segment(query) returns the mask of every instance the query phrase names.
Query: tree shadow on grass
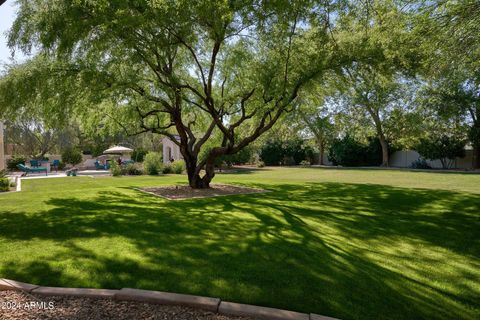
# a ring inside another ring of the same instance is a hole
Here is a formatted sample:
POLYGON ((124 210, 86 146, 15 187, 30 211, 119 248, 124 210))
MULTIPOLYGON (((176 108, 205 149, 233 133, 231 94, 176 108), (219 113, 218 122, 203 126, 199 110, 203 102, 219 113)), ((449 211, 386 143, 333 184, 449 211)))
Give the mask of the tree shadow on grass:
POLYGON ((53 209, 36 213, 0 212, 0 236, 10 241, 43 240, 53 241, 57 246, 33 261, 16 257, 0 267, 2 276, 45 285, 72 286, 90 286, 108 288, 131 287, 215 296, 228 300, 323 314, 346 319, 382 318, 389 319, 474 318, 478 309, 480 257, 479 230, 480 196, 444 191, 394 188, 386 186, 326 183, 309 183, 300 185, 268 185, 272 193, 174 201, 169 201, 122 188, 117 192, 100 192, 94 199, 56 198, 46 201, 53 209))

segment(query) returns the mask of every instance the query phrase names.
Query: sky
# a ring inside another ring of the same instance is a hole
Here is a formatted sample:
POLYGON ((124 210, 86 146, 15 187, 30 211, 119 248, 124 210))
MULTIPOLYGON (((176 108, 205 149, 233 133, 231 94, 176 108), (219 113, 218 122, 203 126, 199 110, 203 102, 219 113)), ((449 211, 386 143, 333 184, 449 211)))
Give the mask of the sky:
MULTIPOLYGON (((0 64, 11 62, 11 54, 9 49, 7 45, 7 38, 6 33, 10 28, 14 20, 16 15, 15 10, 15 0, 7 0, 4 4, 0 6, 0 64)), ((17 61, 21 61, 24 57, 17 52, 15 58, 17 61)))

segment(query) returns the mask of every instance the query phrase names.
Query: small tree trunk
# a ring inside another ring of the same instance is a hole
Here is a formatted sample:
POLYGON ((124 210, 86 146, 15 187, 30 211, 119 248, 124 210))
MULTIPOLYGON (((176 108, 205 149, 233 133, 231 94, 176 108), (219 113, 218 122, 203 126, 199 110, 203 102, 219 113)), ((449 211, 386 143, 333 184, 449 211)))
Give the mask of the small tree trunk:
POLYGON ((473 169, 480 169, 480 146, 478 145, 477 145, 473 147, 473 169))

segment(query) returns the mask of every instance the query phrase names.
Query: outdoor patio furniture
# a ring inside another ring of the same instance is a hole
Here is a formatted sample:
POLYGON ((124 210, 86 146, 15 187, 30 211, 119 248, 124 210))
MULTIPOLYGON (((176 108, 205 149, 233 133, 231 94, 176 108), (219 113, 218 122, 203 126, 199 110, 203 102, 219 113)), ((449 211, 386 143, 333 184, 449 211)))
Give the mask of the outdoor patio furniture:
POLYGON ((27 173, 32 173, 45 172, 46 175, 48 175, 48 171, 47 168, 37 167, 39 168, 26 167, 26 166, 22 164, 18 164, 20 165, 17 165, 17 168, 21 170, 21 171, 25 173, 25 176, 29 174, 27 173))
POLYGON ((56 171, 58 172, 58 169, 60 165, 60 160, 53 160, 52 165, 52 166, 55 170, 56 171))
POLYGON ((124 160, 126 161, 122 161, 122 165, 126 165, 133 164, 136 162, 132 160, 124 160))
POLYGON ((38 160, 30 160, 30 165, 32 168, 36 168, 40 167, 39 162, 38 160))
POLYGON ((96 160, 95 165, 96 170, 107 170, 111 167, 110 166, 108 163, 104 165, 105 164, 102 164, 97 161, 96 160))

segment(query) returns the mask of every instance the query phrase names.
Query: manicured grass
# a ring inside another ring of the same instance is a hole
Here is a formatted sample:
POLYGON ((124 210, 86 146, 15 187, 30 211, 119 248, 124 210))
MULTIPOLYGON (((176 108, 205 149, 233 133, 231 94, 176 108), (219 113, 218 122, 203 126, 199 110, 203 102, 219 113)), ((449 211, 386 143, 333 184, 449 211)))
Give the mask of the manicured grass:
POLYGON ((317 313, 347 319, 478 319, 480 306, 480 175, 366 170, 343 170, 292 168, 268 169, 216 176, 216 181, 233 183, 269 189, 270 193, 177 201, 169 201, 135 191, 133 187, 185 183, 184 176, 100 178, 79 177, 23 181, 23 192, 0 196, 0 277, 52 286, 117 288, 132 287, 212 296, 232 301, 317 313))

